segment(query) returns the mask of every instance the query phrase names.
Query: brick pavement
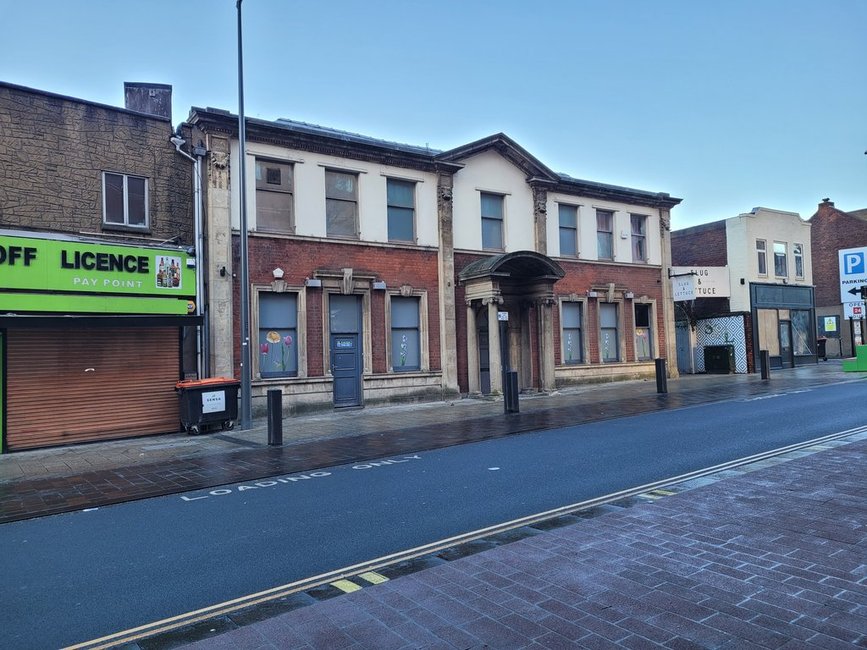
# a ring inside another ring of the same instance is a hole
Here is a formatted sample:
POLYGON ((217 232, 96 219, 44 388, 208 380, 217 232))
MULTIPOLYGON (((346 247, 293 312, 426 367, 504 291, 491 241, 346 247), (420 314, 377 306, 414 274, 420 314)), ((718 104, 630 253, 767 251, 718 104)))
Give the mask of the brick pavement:
MULTIPOLYGON (((477 648, 592 648, 847 649, 867 646, 867 436, 861 435, 855 442, 830 444, 812 453, 647 503, 536 535, 312 605, 302 607, 188 644, 188 649, 477 648)), ((141 648, 171 647, 144 641, 141 648)))
POLYGON ((657 395, 655 381, 639 381, 573 388, 554 395, 521 399, 521 413, 504 415, 501 401, 468 400, 446 403, 395 407, 288 418, 284 422, 284 447, 267 447, 267 432, 260 422, 251 431, 199 436, 170 435, 13 453, 0 456, 0 523, 239 482, 510 435, 716 401, 796 389, 842 381, 861 381, 861 376, 842 372, 840 362, 829 362, 776 373, 769 383, 754 375, 710 375, 688 376, 669 381, 669 394, 657 395))

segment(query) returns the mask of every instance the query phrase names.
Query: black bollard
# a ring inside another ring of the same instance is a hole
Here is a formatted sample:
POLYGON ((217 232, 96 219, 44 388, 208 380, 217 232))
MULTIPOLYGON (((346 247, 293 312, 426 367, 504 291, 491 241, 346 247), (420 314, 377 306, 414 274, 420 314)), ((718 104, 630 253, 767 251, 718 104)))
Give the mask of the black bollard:
POLYGON ((760 352, 761 374, 761 378, 764 380, 770 380, 769 350, 761 350, 760 352))
POLYGON ((666 359, 662 358, 656 358, 655 363, 657 393, 664 394, 668 392, 667 385, 667 380, 666 359))
POLYGON ((518 373, 514 371, 509 371, 504 374, 504 413, 519 413, 519 408, 518 373))
POLYGON ((282 390, 278 389, 268 389, 267 394, 268 420, 268 446, 282 446, 283 442, 282 421, 282 390))

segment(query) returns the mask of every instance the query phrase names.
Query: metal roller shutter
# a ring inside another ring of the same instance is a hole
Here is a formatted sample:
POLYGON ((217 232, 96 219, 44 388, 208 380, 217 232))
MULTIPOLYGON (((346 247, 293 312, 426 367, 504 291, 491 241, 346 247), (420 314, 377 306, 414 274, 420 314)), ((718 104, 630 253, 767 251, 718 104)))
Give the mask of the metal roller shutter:
POLYGON ((179 401, 174 388, 178 377, 179 359, 178 331, 174 328, 148 328, 150 329, 7 330, 7 447, 15 450, 179 431, 179 401))

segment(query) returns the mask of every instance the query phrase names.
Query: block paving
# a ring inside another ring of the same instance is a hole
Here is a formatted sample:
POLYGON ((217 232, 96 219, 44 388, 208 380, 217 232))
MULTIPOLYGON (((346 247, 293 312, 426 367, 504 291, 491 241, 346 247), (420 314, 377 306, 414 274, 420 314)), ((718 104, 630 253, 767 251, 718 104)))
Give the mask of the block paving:
MULTIPOLYGON (((581 513, 445 551, 419 562, 420 570, 380 569, 389 579, 346 594, 329 585, 181 629, 146 638, 123 647, 144 650, 172 648, 431 648, 720 648, 867 648, 867 434, 862 433, 738 470, 727 470, 713 479, 695 479, 684 489, 658 490, 646 500, 631 499, 628 507, 602 507, 592 518, 581 513)), ((504 414, 501 401, 474 400, 329 413, 284 419, 284 446, 269 447, 263 421, 246 431, 219 432, 195 437, 178 434, 0 455, 0 523, 378 458, 537 430, 725 400, 734 400, 863 379, 834 361, 772 374, 770 382, 753 375, 685 377, 669 381, 669 393, 659 395, 652 380, 570 389, 548 396, 522 397, 520 414, 504 414)))

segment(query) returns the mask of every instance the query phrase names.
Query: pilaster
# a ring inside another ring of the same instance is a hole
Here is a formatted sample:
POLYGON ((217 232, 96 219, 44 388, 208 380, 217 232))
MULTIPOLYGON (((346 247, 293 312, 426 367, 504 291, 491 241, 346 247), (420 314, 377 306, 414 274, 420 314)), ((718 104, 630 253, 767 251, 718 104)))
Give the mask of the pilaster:
POLYGON ((209 367, 213 376, 234 376, 233 281, 230 180, 229 141, 227 137, 209 136, 208 141, 206 208, 207 221, 207 288, 209 347, 210 352, 209 367))
POLYGON ((675 378, 679 376, 677 364, 676 333, 675 327, 674 304, 669 276, 671 265, 670 214, 670 208, 660 208, 660 231, 662 255, 661 281, 662 285, 664 322, 663 327, 665 339, 665 352, 668 377, 675 378))
POLYGON ((552 391, 556 388, 555 369, 555 357, 553 328, 554 324, 553 309, 556 301, 551 298, 543 298, 537 301, 537 307, 539 315, 539 333, 540 387, 542 391, 552 391))
POLYGON ((535 251, 542 254, 547 254, 547 189, 538 185, 532 185, 534 212, 535 240, 535 251))
MULTIPOLYGON (((438 171, 437 202, 439 243, 438 248, 439 309, 440 329, 440 350, 442 377, 442 388, 445 393, 459 393, 457 363, 456 306, 455 293, 454 243, 453 236, 453 203, 452 199, 453 177, 451 173, 438 171)), ((473 339, 468 338, 468 347, 473 339)), ((475 364, 476 372, 478 372, 478 363, 475 364)))

